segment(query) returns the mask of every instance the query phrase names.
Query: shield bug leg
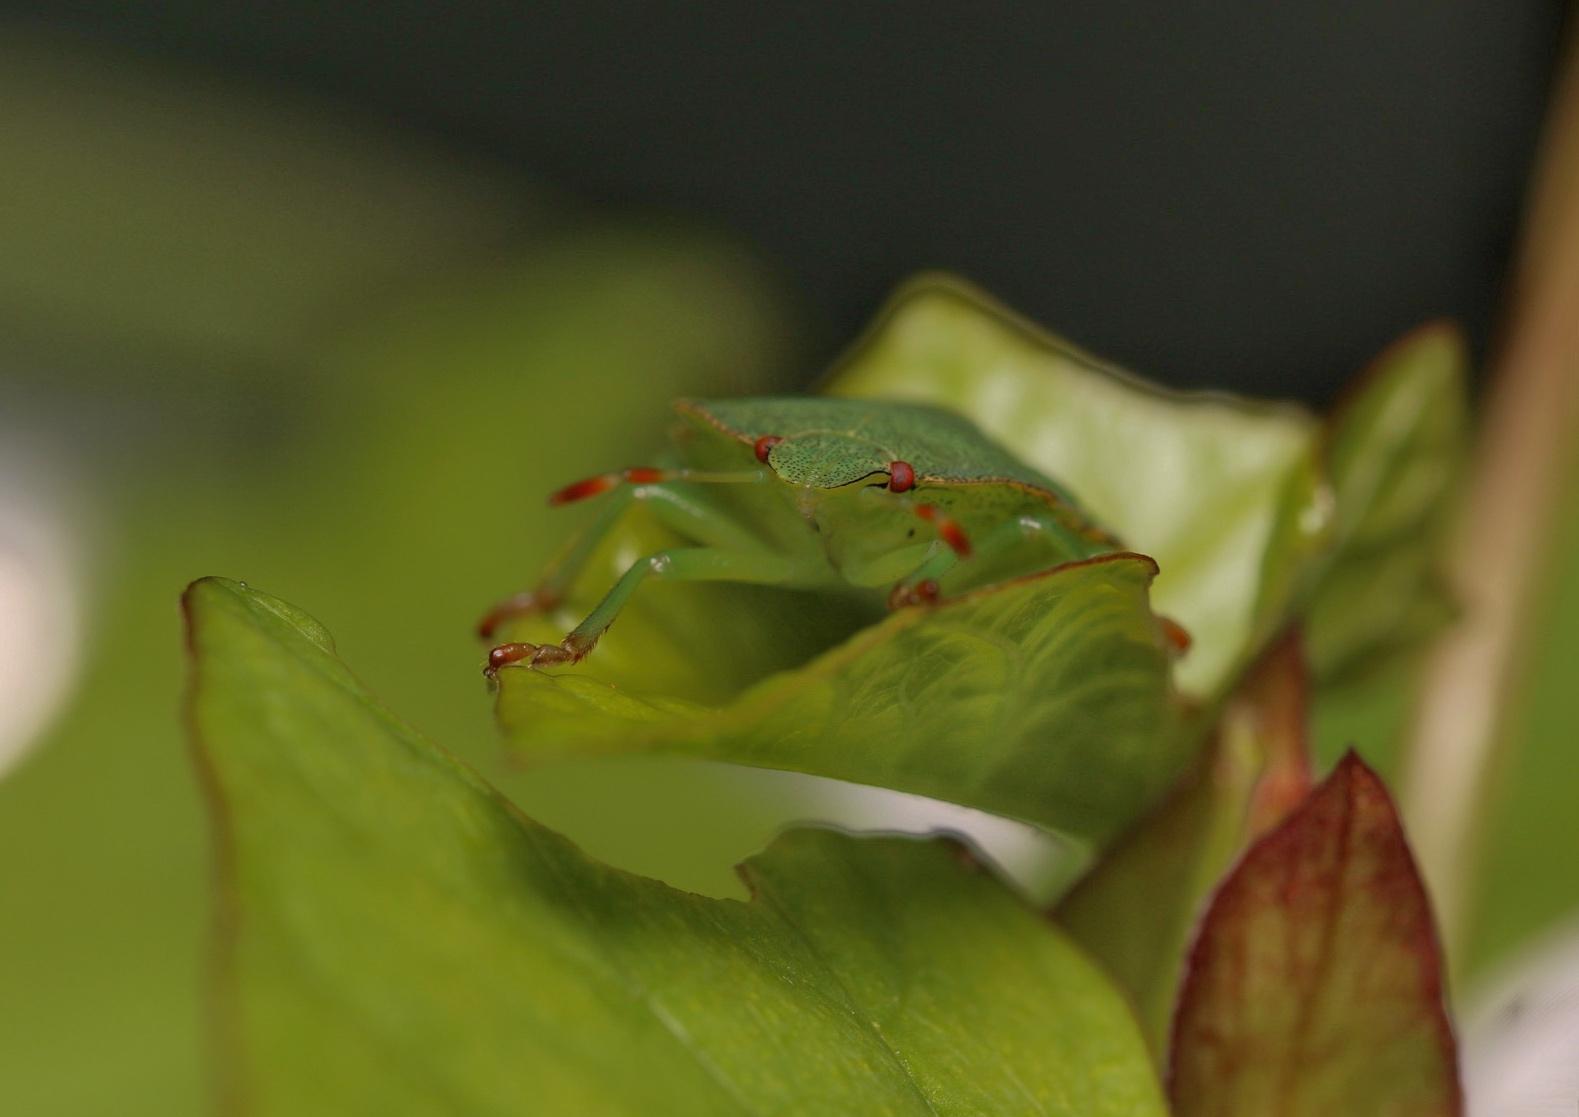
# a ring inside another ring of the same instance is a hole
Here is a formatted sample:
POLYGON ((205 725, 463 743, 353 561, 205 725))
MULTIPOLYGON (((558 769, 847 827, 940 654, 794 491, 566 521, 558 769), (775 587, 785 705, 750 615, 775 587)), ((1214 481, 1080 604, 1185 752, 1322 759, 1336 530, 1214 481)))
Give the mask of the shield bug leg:
POLYGON ((798 564, 760 549, 737 551, 714 547, 692 547, 657 552, 634 563, 615 584, 595 609, 558 645, 504 644, 491 650, 485 674, 492 678, 501 667, 522 662, 537 666, 576 662, 585 657, 616 619, 638 587, 649 578, 689 582, 728 582, 773 585, 789 584, 802 572, 798 564))
POLYGON ((650 508, 659 523, 692 541, 711 547, 743 552, 763 551, 766 544, 756 535, 742 527, 734 515, 710 502, 700 493, 686 490, 684 484, 674 485, 666 483, 640 486, 632 490, 632 498, 650 508))
POLYGON ((1184 626, 1168 617, 1159 615, 1157 619, 1159 629, 1165 644, 1173 656, 1181 657, 1187 653, 1193 644, 1193 636, 1184 626))
POLYGON ((925 578, 920 580, 908 579, 896 584, 890 593, 888 599, 888 608, 897 609, 911 606, 937 603, 941 596, 941 589, 937 580, 932 578, 925 578))
POLYGON ((570 544, 555 557, 534 589, 517 594, 491 608, 479 621, 477 628, 479 639, 491 640, 502 626, 510 620, 557 608, 599 544, 626 509, 635 491, 627 488, 605 503, 596 519, 574 537, 570 544))
POLYGON ((1023 513, 1007 519, 987 534, 980 549, 982 558, 1011 568, 1010 575, 1028 573, 1066 562, 1094 557, 1118 549, 1080 534, 1051 514, 1023 513))
POLYGON ((939 541, 943 546, 927 557, 913 573, 893 587, 888 600, 890 608, 935 603, 940 597, 939 580, 962 560, 972 555, 973 548, 969 538, 956 521, 933 504, 916 504, 912 510, 919 518, 934 526, 939 541))
POLYGON ((561 489, 549 501, 555 506, 614 491, 601 514, 554 562, 535 589, 519 593, 495 605, 478 621, 478 638, 489 641, 508 621, 558 608, 599 543, 634 500, 651 506, 661 523, 680 533, 711 545, 751 549, 761 545, 753 536, 737 527, 732 518, 672 486, 671 480, 701 483, 754 483, 764 478, 763 472, 715 473, 642 467, 624 470, 581 481, 561 489))
POLYGON ((934 526, 939 540, 945 544, 957 559, 969 558, 973 549, 968 537, 957 521, 932 504, 918 504, 912 509, 918 517, 934 526))
MULTIPOLYGON (((1022 514, 1008 518, 988 531, 977 546, 958 532, 962 548, 951 545, 950 550, 931 555, 914 573, 894 587, 888 602, 894 607, 937 601, 937 591, 927 592, 922 588, 927 581, 935 584, 967 557, 974 558, 968 586, 990 584, 995 575, 1012 576, 1094 556, 1113 550, 1069 528, 1052 515, 1022 514)), ((923 505, 916 508, 918 516, 938 524, 940 541, 949 542, 958 531, 937 509, 923 505)))
POLYGON ((547 612, 557 607, 558 598, 540 589, 524 591, 497 603, 486 612, 477 624, 477 636, 483 640, 491 640, 499 628, 506 622, 539 612, 547 612))

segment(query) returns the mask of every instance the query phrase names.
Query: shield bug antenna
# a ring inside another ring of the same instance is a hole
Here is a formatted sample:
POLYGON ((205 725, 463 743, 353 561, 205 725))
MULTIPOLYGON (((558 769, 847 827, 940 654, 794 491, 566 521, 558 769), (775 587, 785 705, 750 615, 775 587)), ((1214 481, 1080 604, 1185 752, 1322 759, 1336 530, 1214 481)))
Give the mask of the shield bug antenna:
POLYGON ((597 475, 577 481, 554 492, 548 498, 549 505, 556 507, 601 495, 623 484, 645 485, 679 481, 698 483, 743 484, 761 482, 767 477, 762 470, 743 472, 718 472, 681 468, 633 467, 597 475))

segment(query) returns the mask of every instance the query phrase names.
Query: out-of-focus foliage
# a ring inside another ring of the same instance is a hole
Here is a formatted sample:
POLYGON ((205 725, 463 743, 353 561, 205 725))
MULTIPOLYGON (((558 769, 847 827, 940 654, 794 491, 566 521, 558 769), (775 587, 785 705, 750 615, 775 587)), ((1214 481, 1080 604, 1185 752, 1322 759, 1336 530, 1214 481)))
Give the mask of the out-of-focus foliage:
POLYGON ((192 725, 214 797, 225 877, 224 999, 227 1083, 255 1114, 804 1113, 935 1114, 945 1112, 1140 1117, 1165 1111, 1128 1006, 1083 955, 995 881, 941 845, 800 831, 743 866, 752 901, 703 898, 607 868, 520 814, 502 796, 383 711, 337 658, 325 629, 289 605, 231 582, 204 580, 186 595, 193 659, 192 725))
MULTIPOLYGON (((554 218, 533 187, 388 138, 361 121, 330 122, 210 83, 171 78, 8 38, 3 73, 0 321, 17 324, 0 359, 0 422, 24 424, 77 479, 88 563, 87 650, 75 698, 34 755, 0 782, 0 990, 0 1073, 7 1109, 41 1115, 193 1113, 202 1108, 210 854, 175 712, 181 687, 176 590, 196 575, 219 569, 285 589, 346 629, 369 680, 407 698, 406 714, 481 761, 497 755, 471 619, 498 591, 529 579, 562 537, 564 516, 549 520, 529 465, 583 472, 647 444, 650 412, 678 393, 766 391, 785 362, 787 323, 760 272, 738 248, 670 225, 554 218), (573 425, 589 398, 622 402, 573 425)), ((540 773, 511 792, 609 857, 728 883, 728 868, 797 808, 762 780, 647 763, 637 769, 540 773)))
MULTIPOLYGON (((811 645, 798 666, 789 615, 829 608, 831 603, 744 598, 701 586, 677 602, 671 594, 656 607, 683 611, 682 623, 670 624, 642 604, 662 591, 634 598, 618 626, 585 663, 567 671, 502 670, 499 716, 514 745, 533 759, 563 751, 648 751, 794 770, 924 794, 1035 823, 1096 844, 1110 837, 1167 788, 1189 751, 1169 682, 1170 656, 1145 599, 1154 568, 1144 557, 1113 556, 974 592, 932 608, 901 610, 825 652, 811 645), (781 653, 789 642, 789 669, 771 674, 715 709, 661 688, 683 670, 692 693, 711 691, 710 677, 739 664, 738 644, 781 653)), ((537 618, 524 629, 542 640, 557 639, 556 618, 537 618)), ((608 563, 596 563, 582 585, 597 593, 609 581, 608 563)), ((632 550, 623 534, 604 549, 618 557, 632 550)))
POLYGON ((1377 777, 1352 752, 1283 824, 1252 846, 1215 895, 1192 948, 1174 1030, 1170 1064, 1170 1093, 1176 1117, 1322 1117, 1338 1113, 1374 1113, 1402 1117, 1452 1117, 1462 1111, 1455 1041, 1446 1013, 1442 958, 1434 935, 1430 906, 1387 792, 1377 777))
POLYGON ((1452 619, 1453 604, 1438 571, 1447 523, 1454 512, 1457 483, 1464 467, 1468 428, 1466 389, 1468 358, 1462 337, 1450 325, 1438 323, 1417 330, 1391 345, 1359 377, 1329 422, 1325 455, 1334 486, 1337 512, 1335 561, 1323 571, 1303 626, 1318 687, 1316 704, 1318 756, 1329 765, 1349 744, 1360 743, 1371 762, 1388 771, 1394 766, 1401 727, 1413 696, 1412 674, 1427 639, 1452 619))
POLYGON ((1354 660, 1401 647, 1416 648, 1423 636, 1439 628, 1450 609, 1438 570, 1445 524, 1453 506, 1454 487, 1464 464, 1467 428, 1467 354, 1462 336, 1448 324, 1425 327, 1397 341, 1362 374, 1331 420, 1325 455, 1336 502, 1335 544, 1339 556, 1325 573, 1305 627, 1313 669, 1322 677, 1357 667, 1354 660))

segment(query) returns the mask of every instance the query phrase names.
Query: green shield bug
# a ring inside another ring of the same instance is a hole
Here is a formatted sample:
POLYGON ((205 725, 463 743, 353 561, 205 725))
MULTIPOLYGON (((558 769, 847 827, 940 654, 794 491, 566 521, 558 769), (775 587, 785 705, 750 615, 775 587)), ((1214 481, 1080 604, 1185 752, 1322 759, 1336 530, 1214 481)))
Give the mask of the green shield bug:
MULTIPOLYGON (((609 472, 564 487, 549 498, 555 506, 607 494, 604 513, 532 590, 495 606, 478 626, 485 641, 509 618, 558 606, 600 539, 632 501, 645 502, 661 523, 692 543, 644 557, 631 566, 587 617, 557 645, 503 643, 491 649, 485 673, 492 677, 502 666, 575 663, 589 653, 640 584, 648 578, 751 583, 806 590, 847 589, 886 594, 891 608, 924 605, 950 594, 1121 549, 1056 482, 1021 462, 965 419, 943 409, 890 401, 808 397, 680 401, 670 464, 609 472)), ((1188 636, 1165 624, 1180 650, 1188 636)))

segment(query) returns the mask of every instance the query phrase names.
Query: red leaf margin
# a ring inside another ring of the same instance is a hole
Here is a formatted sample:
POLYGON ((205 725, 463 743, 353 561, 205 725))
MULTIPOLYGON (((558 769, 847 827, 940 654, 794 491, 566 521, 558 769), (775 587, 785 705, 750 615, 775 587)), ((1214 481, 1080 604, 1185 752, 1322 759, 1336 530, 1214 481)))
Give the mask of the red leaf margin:
MULTIPOLYGON (((1446 1007, 1442 954, 1429 902, 1390 795, 1379 777, 1350 749, 1332 773, 1282 823, 1259 839, 1220 885, 1196 933, 1176 1005, 1168 1067, 1168 1090, 1176 1117, 1227 1116, 1254 1111, 1236 1107, 1236 1076, 1248 1069, 1259 1075, 1277 1074, 1280 1114, 1329 1111, 1300 1109, 1301 1082, 1325 1069, 1310 1046, 1310 1025, 1335 964, 1333 952, 1352 945, 1339 939, 1340 923, 1353 901, 1380 898, 1379 944, 1360 944, 1365 957, 1339 958, 1365 971, 1401 961, 1414 972, 1393 975, 1417 1005, 1417 1024, 1434 1050, 1441 1075, 1422 1089, 1419 1104, 1385 1111, 1411 1117, 1459 1117, 1464 1109, 1456 1042, 1446 1007), (1259 1033, 1252 996, 1269 992, 1298 996, 1286 1036, 1259 1033), (1252 939, 1251 928, 1281 932, 1276 945, 1252 939), (1316 957, 1300 957, 1299 945, 1315 933, 1316 957), (1252 958, 1264 968, 1252 973, 1252 958), (1352 881, 1356 865, 1365 871, 1352 881), (1248 987, 1259 978, 1264 988, 1248 987)), ((1355 1097, 1352 1112, 1381 1112, 1355 1097)), ((1337 1056, 1353 1059, 1360 1035, 1337 1056)))

